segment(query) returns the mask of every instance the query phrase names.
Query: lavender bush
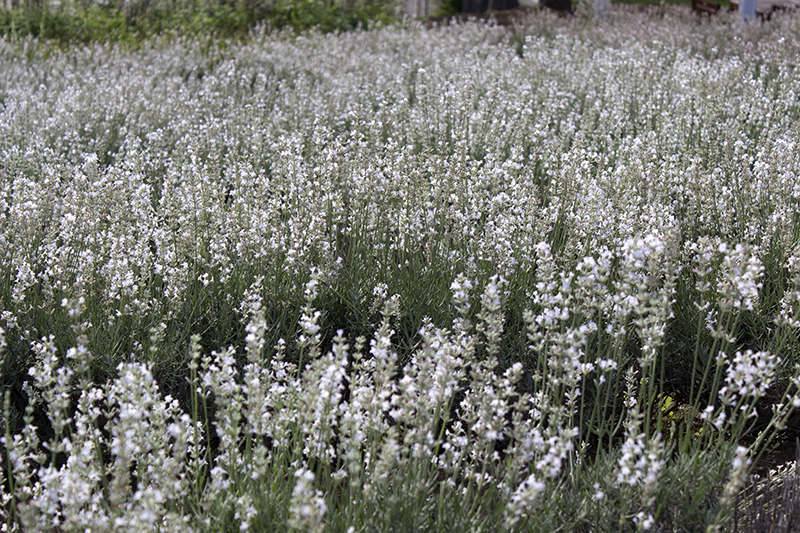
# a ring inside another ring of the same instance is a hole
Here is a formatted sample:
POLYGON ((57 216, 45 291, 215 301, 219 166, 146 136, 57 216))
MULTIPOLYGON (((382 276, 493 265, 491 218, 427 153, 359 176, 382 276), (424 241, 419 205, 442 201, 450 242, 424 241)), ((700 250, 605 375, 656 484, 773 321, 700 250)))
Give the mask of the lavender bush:
POLYGON ((724 15, 699 26, 687 9, 666 7, 636 13, 612 8, 599 20, 581 8, 572 20, 539 15, 515 30, 473 23, 428 30, 413 23, 343 34, 254 31, 245 43, 149 40, 136 50, 101 44, 64 50, 32 39, 0 41, 0 272, 0 353, 4 396, 0 508, 4 531, 546 531, 723 530, 757 460, 792 422, 800 400, 797 331, 800 321, 798 80, 795 74, 800 20, 788 14, 751 26, 724 15))

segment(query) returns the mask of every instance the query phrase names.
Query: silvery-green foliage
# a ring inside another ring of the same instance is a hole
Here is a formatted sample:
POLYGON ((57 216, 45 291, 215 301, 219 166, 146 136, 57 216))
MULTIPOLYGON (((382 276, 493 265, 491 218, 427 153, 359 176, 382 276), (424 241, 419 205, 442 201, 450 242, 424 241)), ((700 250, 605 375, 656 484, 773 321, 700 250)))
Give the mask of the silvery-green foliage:
MULTIPOLYGON (((60 429, 50 441, 43 444, 52 454, 49 458, 36 454, 34 433, 22 433, 26 440, 16 439, 7 443, 9 456, 18 460, 14 469, 15 493, 10 495, 18 503, 12 512, 25 530, 45 531, 56 530, 76 531, 89 529, 142 531, 158 525, 166 530, 179 531, 190 527, 190 518, 182 508, 191 482, 187 474, 187 451, 194 438, 189 416, 181 411, 176 400, 160 394, 148 368, 138 362, 119 366, 119 378, 105 386, 82 390, 73 416, 65 421, 65 411, 56 407, 62 404, 64 386, 59 379, 47 377, 51 363, 46 362, 36 376, 36 387, 50 407, 51 423, 60 429), (65 423, 72 428, 67 436, 65 423)), ((57 367, 55 376, 63 376, 65 367, 57 367)), ((37 394, 30 390, 31 405, 37 394)))

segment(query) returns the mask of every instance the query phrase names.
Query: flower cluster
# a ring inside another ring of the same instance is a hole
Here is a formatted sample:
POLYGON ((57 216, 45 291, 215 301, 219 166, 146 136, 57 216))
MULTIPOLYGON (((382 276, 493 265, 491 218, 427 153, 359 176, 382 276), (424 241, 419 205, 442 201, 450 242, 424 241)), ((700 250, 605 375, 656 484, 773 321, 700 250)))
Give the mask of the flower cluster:
POLYGON ((761 398, 772 384, 776 369, 776 365, 780 363, 780 358, 768 352, 754 352, 748 349, 744 352, 737 351, 729 364, 725 378, 725 385, 719 390, 719 396, 723 404, 735 406, 738 398, 761 398))

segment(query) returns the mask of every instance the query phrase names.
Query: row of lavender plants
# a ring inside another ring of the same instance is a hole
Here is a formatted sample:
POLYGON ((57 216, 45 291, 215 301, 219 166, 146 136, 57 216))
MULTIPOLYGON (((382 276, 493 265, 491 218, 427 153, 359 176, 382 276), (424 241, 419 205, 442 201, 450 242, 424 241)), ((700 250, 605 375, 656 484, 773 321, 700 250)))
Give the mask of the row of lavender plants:
POLYGON ((719 531, 730 526, 738 495, 759 458, 777 438, 793 430, 799 405, 800 239, 800 120, 800 20, 788 14, 749 26, 724 15, 700 25, 684 8, 659 7, 648 11, 617 10, 562 19, 540 14, 514 30, 476 22, 429 30, 413 23, 343 34, 255 32, 244 42, 149 40, 133 51, 106 44, 64 49, 31 39, 0 41, 0 381, 4 392, 0 462, 0 531, 719 531))

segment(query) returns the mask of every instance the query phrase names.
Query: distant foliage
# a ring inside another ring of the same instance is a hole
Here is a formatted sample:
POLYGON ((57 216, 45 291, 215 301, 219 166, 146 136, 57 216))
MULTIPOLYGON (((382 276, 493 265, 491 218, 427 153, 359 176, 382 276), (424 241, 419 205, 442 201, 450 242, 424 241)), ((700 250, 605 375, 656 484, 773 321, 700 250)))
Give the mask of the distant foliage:
POLYGON ((359 26, 367 27, 371 24, 384 23, 391 23, 402 11, 398 3, 385 0, 275 0, 273 8, 268 12, 267 19, 273 26, 278 27, 286 26, 298 29, 308 29, 317 27, 324 32, 339 30, 352 30, 359 26))
POLYGON ((436 8, 432 15, 436 17, 440 16, 444 16, 455 15, 462 12, 463 6, 463 0, 441 0, 436 4, 436 8))
POLYGON ((183 35, 211 35, 219 37, 244 37, 256 24, 266 24, 277 28, 288 27, 298 30, 317 28, 325 32, 352 30, 356 27, 392 23, 400 13, 398 3, 392 0, 134 0, 115 2, 80 2, 75 0, 18 2, 13 0, 0 7, 0 34, 19 36, 29 35, 66 42, 119 41, 137 42, 146 37, 165 33, 183 35))

